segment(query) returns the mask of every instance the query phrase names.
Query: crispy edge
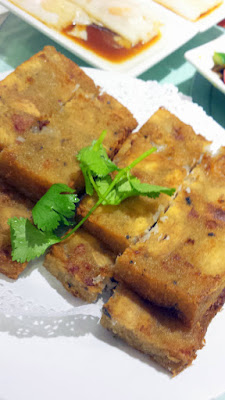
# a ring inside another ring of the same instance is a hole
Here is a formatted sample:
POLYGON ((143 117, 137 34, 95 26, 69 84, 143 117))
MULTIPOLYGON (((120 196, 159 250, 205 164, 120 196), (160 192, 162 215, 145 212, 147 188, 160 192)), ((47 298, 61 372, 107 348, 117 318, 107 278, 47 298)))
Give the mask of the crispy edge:
POLYGON ((9 245, 9 247, 1 249, 0 250, 0 272, 9 278, 16 280, 19 276, 24 270, 27 266, 28 263, 19 263, 15 261, 12 261, 11 254, 11 248, 9 245))
MULTIPOLYGON (((111 261, 111 265, 105 265, 103 274, 102 279, 93 286, 90 286, 79 277, 79 275, 74 272, 69 273, 66 267, 66 262, 64 258, 64 253, 62 248, 63 244, 62 244, 52 246, 49 253, 46 256, 43 264, 46 269, 61 282, 65 289, 73 295, 73 296, 78 297, 90 303, 96 301, 99 295, 110 282, 113 272, 112 267, 114 263, 114 255, 104 247, 100 244, 98 251, 103 251, 101 252, 106 253, 111 261)), ((87 242, 94 251, 95 242, 98 247, 99 241, 88 233, 84 231, 83 236, 81 236, 81 245, 83 242, 84 246, 87 242)), ((87 267, 86 263, 82 264, 82 262, 78 260, 80 269, 85 269, 87 267)))
MULTIPOLYGON (((0 272, 9 278, 13 279, 17 279, 26 267, 28 263, 27 262, 23 263, 19 263, 15 261, 12 261, 11 252, 12 250, 11 245, 5 245, 0 248, 0 272)), ((17 193, 11 188, 1 179, 0 180, 0 191, 4 193, 5 190, 6 192, 7 200, 6 204, 11 202, 18 202, 23 204, 29 209, 33 208, 32 207, 32 203, 19 194, 17 193)))
MULTIPOLYGON (((191 336, 196 335, 196 345, 191 344, 191 347, 184 343, 184 348, 177 348, 176 343, 172 344, 170 349, 161 348, 156 342, 158 339, 156 333, 155 340, 149 340, 151 333, 151 318, 156 319, 156 326, 159 330, 157 323, 157 313, 161 314, 162 313, 162 309, 149 305, 146 308, 146 303, 135 294, 126 289, 124 286, 119 285, 116 289, 113 296, 109 300, 103 307, 103 312, 101 320, 102 326, 111 331, 116 335, 124 340, 132 347, 150 356, 155 361, 170 372, 175 376, 189 366, 196 357, 196 351, 202 348, 204 344, 204 337, 210 322, 224 304, 225 298, 225 289, 221 292, 216 301, 207 311, 201 320, 195 328, 190 330, 191 336), (141 325, 142 318, 149 318, 149 323, 147 327, 134 330, 130 329, 123 321, 123 314, 127 312, 127 310, 135 313, 136 308, 140 309, 138 317, 141 325), (125 296, 127 309, 125 310, 121 310, 121 313, 117 314, 117 300, 125 296), (152 317, 152 312, 151 307, 153 307, 154 313, 152 317)), ((168 320, 170 325, 174 316, 168 316, 168 320)))

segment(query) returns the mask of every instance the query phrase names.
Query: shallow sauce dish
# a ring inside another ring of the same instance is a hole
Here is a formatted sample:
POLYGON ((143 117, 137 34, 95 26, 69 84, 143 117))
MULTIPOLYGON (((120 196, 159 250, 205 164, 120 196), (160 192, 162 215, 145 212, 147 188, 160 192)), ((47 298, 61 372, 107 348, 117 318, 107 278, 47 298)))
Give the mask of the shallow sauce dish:
POLYGON ((220 52, 220 53, 225 51, 225 34, 216 39, 201 46, 193 49, 185 53, 185 58, 214 86, 223 93, 225 94, 225 85, 217 73, 212 71, 212 68, 214 64, 213 60, 213 56, 214 52, 220 52))

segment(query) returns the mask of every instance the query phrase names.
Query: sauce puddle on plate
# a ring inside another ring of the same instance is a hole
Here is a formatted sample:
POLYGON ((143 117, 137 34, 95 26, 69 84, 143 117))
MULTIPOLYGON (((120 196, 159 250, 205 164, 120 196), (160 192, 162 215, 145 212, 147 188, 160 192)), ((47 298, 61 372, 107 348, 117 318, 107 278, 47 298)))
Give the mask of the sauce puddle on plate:
POLYGON ((141 42, 134 46, 124 46, 117 41, 118 36, 114 33, 106 28, 102 27, 93 24, 86 27, 87 40, 82 39, 71 35, 75 25, 70 25, 61 31, 67 38, 71 39, 76 43, 102 57, 110 61, 115 63, 119 63, 131 58, 142 52, 150 47, 156 43, 161 37, 161 33, 159 33, 153 38, 149 41, 143 44, 141 42))

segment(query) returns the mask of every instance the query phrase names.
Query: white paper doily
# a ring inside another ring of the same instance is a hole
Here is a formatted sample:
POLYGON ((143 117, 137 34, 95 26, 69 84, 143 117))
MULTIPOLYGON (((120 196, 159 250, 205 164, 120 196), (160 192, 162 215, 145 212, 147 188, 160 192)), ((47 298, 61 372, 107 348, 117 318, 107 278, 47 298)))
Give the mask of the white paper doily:
MULTIPOLYGON (((85 70, 94 80, 99 85, 107 92, 115 97, 131 111, 137 120, 140 126, 161 106, 165 107, 186 123, 192 125, 196 133, 200 133, 213 142, 213 149, 215 150, 225 143, 225 131, 211 118, 206 115, 202 108, 195 104, 193 104, 189 98, 179 93, 177 89, 171 85, 161 85, 153 81, 146 82, 119 74, 104 72, 98 70, 86 68, 85 70)), ((99 318, 102 301, 101 299, 95 304, 88 305, 70 295, 54 277, 49 274, 42 265, 41 259, 36 262, 32 262, 17 281, 13 281, 0 274, 0 312, 7 316, 11 316, 19 318, 28 317, 37 318, 48 318, 74 316, 90 316, 99 318)))

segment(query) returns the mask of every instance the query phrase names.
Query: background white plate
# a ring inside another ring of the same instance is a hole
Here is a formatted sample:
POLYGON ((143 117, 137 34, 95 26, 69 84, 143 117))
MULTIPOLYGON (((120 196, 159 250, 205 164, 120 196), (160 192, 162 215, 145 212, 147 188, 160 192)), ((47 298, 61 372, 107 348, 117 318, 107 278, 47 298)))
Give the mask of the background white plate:
MULTIPOLYGON (((198 21, 194 22, 193 23, 199 31, 199 32, 203 32, 219 22, 225 17, 225 3, 224 1, 221 5, 204 17, 199 19, 198 21)), ((197 3, 198 0, 196 0, 197 3)))
POLYGON ((185 53, 185 58, 208 80, 217 88, 222 92, 225 93, 225 84, 221 80, 217 74, 211 70, 214 64, 213 60, 213 56, 214 52, 221 52, 225 53, 225 35, 223 35, 218 38, 208 43, 193 49, 185 53))
MULTIPOLYGON (((33 400, 48 399, 60 400, 64 399, 93 400, 136 400, 140 399, 165 400, 208 400, 214 398, 225 390, 224 372, 225 368, 225 349, 224 342, 225 320, 225 310, 218 314, 209 327, 206 338, 206 346, 200 351, 193 365, 174 379, 146 356, 134 350, 105 330, 99 324, 100 311, 103 299, 94 304, 88 305, 68 293, 57 280, 46 271, 40 261, 31 263, 16 282, 0 275, 0 340, 1 346, 0 369, 0 400, 33 400)), ((207 116, 201 108, 179 93, 173 85, 161 85, 151 81, 145 82, 122 75, 90 69, 84 69, 94 80, 131 110, 139 123, 143 124, 159 106, 164 106, 177 115, 185 122, 190 123, 197 133, 201 133, 214 142, 214 149, 225 143, 225 131, 207 116)))
MULTIPOLYGON (((93 65, 105 70, 125 72, 132 76, 137 76, 164 58, 192 38, 197 33, 197 29, 194 24, 178 16, 161 6, 151 1, 151 6, 158 16, 163 25, 161 28, 162 36, 157 42, 146 50, 134 57, 126 61, 119 63, 112 63, 79 45, 59 32, 46 26, 46 25, 11 3, 9 0, 0 0, 0 2, 15 14, 40 31, 76 55, 93 65)), ((150 0, 138 0, 145 4, 149 4, 150 0)))
MULTIPOLYGON (((199 32, 203 32, 219 22, 225 17, 225 2, 222 3, 222 4, 215 8, 215 9, 196 21, 193 21, 191 22, 199 32)), ((196 0, 197 3, 198 0, 196 0)))
POLYGON ((1 6, 0 7, 0 14, 2 14, 8 12, 8 11, 5 7, 1 6))
POLYGON ((116 71, 125 72, 132 76, 137 76, 160 61, 195 36, 196 32, 201 32, 211 27, 225 17, 225 3, 203 18, 196 22, 190 22, 160 5, 149 0, 139 0, 146 5, 150 5, 156 12, 163 24, 161 29, 162 37, 154 44, 150 48, 130 59, 119 63, 113 63, 99 56, 93 52, 83 47, 59 32, 48 27, 43 23, 13 4, 8 0, 0 0, 0 2, 16 15, 73 53, 96 67, 110 71, 116 71))

